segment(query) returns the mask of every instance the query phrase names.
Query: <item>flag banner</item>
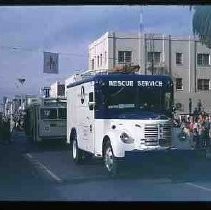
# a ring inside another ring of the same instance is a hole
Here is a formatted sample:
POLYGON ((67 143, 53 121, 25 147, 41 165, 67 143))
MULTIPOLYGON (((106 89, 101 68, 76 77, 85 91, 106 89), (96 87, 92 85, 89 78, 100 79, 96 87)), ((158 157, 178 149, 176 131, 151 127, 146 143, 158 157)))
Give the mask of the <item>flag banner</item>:
POLYGON ((43 73, 51 73, 58 74, 58 57, 59 59, 58 53, 44 52, 44 66, 43 73))

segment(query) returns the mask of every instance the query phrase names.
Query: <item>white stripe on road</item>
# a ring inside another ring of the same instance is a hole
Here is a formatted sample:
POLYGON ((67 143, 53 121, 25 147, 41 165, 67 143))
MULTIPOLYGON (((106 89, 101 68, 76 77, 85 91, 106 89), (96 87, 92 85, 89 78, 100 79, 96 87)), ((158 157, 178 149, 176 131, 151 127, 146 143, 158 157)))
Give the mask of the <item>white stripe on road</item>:
POLYGON ((61 179, 51 171, 43 164, 37 160, 36 161, 30 153, 28 153, 24 155, 28 157, 27 158, 32 160, 34 164, 35 164, 41 169, 45 171, 55 180, 60 183, 61 181, 62 183, 62 179, 61 179))
POLYGON ((195 187, 206 191, 210 191, 211 193, 211 189, 209 188, 198 185, 191 183, 187 182, 189 183, 186 183, 187 185, 195 187))
POLYGON ((32 155, 28 153, 25 155, 30 158, 31 159, 32 159, 32 155))

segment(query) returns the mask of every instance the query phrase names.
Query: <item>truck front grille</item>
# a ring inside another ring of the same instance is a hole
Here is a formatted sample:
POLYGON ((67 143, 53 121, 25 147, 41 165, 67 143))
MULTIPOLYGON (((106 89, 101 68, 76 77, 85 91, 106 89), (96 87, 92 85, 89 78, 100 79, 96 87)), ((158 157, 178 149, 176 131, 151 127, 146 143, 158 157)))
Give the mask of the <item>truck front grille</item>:
POLYGON ((170 139, 171 137, 171 131, 172 127, 171 124, 164 124, 163 129, 163 137, 166 139, 170 139))
POLYGON ((156 145, 165 146, 170 146, 171 140, 171 131, 172 127, 170 123, 166 123, 164 124, 146 124, 144 130, 145 145, 148 146, 158 146, 156 145))
POLYGON ((146 139, 153 138, 158 138, 158 125, 156 124, 148 124, 146 125, 145 126, 144 131, 144 135, 146 139))

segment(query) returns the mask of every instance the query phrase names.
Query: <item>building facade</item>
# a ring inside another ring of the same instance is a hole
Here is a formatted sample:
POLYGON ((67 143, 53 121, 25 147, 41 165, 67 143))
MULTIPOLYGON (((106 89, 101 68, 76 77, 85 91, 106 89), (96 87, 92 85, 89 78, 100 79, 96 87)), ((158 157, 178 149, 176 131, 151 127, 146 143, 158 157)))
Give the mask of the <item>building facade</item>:
POLYGON ((174 86, 175 104, 179 114, 187 114, 191 111, 192 113, 200 101, 205 112, 211 113, 211 50, 201 43, 199 40, 192 37, 177 37, 154 34, 133 34, 111 33, 107 32, 101 37, 89 45, 89 69, 91 70, 112 69, 117 66, 132 65, 140 65, 140 74, 163 74, 170 75, 174 82, 174 86))
POLYGON ((61 84, 60 82, 56 81, 56 82, 50 85, 50 91, 49 93, 50 97, 56 98, 61 97, 65 97, 65 84, 61 84))

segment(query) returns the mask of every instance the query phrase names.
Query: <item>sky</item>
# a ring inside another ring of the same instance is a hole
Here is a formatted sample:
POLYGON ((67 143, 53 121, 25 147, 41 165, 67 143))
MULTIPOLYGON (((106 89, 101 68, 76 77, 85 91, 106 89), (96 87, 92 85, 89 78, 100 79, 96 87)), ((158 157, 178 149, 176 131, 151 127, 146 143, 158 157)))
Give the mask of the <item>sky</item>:
MULTIPOLYGON (((84 71, 88 70, 88 45, 108 31, 131 33, 138 33, 141 7, 137 5, 92 5, 68 6, 1 6, 0 10, 0 98, 6 96, 11 98, 16 95, 24 94, 40 94, 40 87, 49 86, 56 81, 63 81, 76 71, 84 71), (43 73, 43 51, 59 53, 59 74, 49 74, 43 73), (19 78, 26 78, 22 86, 18 81, 19 78)), ((159 33, 168 35, 183 36, 187 36, 192 35, 192 19, 193 11, 189 11, 189 6, 175 5, 150 5, 146 6, 142 6, 143 12, 144 33, 159 33)))

